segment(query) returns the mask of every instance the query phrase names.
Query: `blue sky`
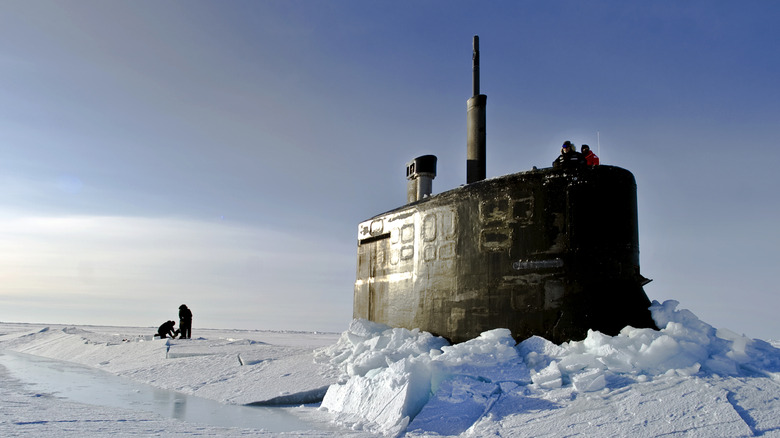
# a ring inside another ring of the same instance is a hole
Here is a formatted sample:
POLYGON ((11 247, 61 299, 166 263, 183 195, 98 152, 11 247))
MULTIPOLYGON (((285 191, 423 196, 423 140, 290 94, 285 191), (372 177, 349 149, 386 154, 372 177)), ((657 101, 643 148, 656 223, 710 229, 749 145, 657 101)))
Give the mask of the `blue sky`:
POLYGON ((195 315, 195 327, 342 331, 351 319, 358 222, 406 202, 405 163, 416 156, 433 153, 440 158, 434 193, 464 184, 466 101, 471 93, 471 39, 480 35, 482 92, 487 95, 487 177, 549 166, 564 139, 598 148, 602 162, 632 170, 638 182, 642 272, 655 280, 645 288, 651 300, 675 299, 709 323, 755 337, 780 339, 780 291, 774 278, 780 258, 777 128, 780 124, 780 28, 780 3, 757 1, 704 1, 332 2, 286 1, 195 1, 4 1, 0 10, 0 321, 154 326, 174 316, 180 303, 188 303, 195 315))

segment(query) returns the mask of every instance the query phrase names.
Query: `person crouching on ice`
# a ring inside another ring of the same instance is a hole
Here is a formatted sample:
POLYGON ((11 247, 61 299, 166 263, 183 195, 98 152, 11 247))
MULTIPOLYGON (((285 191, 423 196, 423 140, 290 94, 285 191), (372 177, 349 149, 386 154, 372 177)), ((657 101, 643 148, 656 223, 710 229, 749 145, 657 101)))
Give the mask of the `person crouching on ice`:
POLYGON ((162 339, 169 337, 175 340, 176 335, 174 331, 175 321, 169 320, 161 325, 158 329, 157 335, 162 339))

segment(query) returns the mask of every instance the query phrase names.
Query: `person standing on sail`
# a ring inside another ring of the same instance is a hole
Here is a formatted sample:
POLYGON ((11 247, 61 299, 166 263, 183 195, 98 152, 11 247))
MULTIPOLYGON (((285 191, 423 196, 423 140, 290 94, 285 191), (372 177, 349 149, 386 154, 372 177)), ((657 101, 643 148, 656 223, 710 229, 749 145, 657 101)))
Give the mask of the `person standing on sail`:
POLYGON ((598 156, 593 153, 590 149, 588 145, 584 144, 581 147, 581 152, 586 162, 586 164, 592 166, 599 165, 600 163, 598 156))
POLYGON ((585 160, 581 153, 577 152, 575 146, 569 141, 565 141, 562 146, 561 150, 561 154, 553 163, 553 167, 571 168, 585 164, 585 160))

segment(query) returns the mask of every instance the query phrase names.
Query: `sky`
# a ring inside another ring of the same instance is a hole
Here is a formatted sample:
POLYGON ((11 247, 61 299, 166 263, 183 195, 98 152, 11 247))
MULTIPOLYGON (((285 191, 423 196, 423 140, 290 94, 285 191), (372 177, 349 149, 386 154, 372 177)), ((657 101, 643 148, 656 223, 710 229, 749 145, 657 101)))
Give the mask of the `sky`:
POLYGON ((641 273, 655 280, 644 288, 651 300, 675 299, 710 324, 762 339, 780 339, 780 289, 773 277, 780 260, 777 127, 780 121, 780 27, 780 3, 760 1, 563 1, 427 2, 297 1, 0 1, 0 322, 152 326, 176 317, 179 304, 186 303, 194 312, 194 327, 342 331, 351 321, 358 222, 406 203, 405 163, 425 153, 439 156, 434 194, 465 184, 466 102, 471 94, 472 37, 480 35, 482 93, 487 95, 487 176, 493 177, 552 165, 564 140, 591 145, 604 163, 629 169, 638 184, 641 273))

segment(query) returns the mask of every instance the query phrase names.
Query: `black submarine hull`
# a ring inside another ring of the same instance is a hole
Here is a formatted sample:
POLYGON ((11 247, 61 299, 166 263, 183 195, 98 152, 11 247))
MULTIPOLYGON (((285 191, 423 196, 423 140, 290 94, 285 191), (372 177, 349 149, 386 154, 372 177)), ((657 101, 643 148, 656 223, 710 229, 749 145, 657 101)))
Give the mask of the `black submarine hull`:
POLYGON ((358 231, 358 255, 353 316, 398 327, 424 330, 456 342, 469 340, 488 330, 507 327, 518 341, 536 334, 557 343, 584 338, 590 328, 613 336, 626 326, 655 327, 649 312, 650 303, 642 287, 646 279, 640 275, 636 183, 631 172, 615 166, 584 166, 572 169, 547 168, 479 181, 417 201, 362 222, 358 231))

